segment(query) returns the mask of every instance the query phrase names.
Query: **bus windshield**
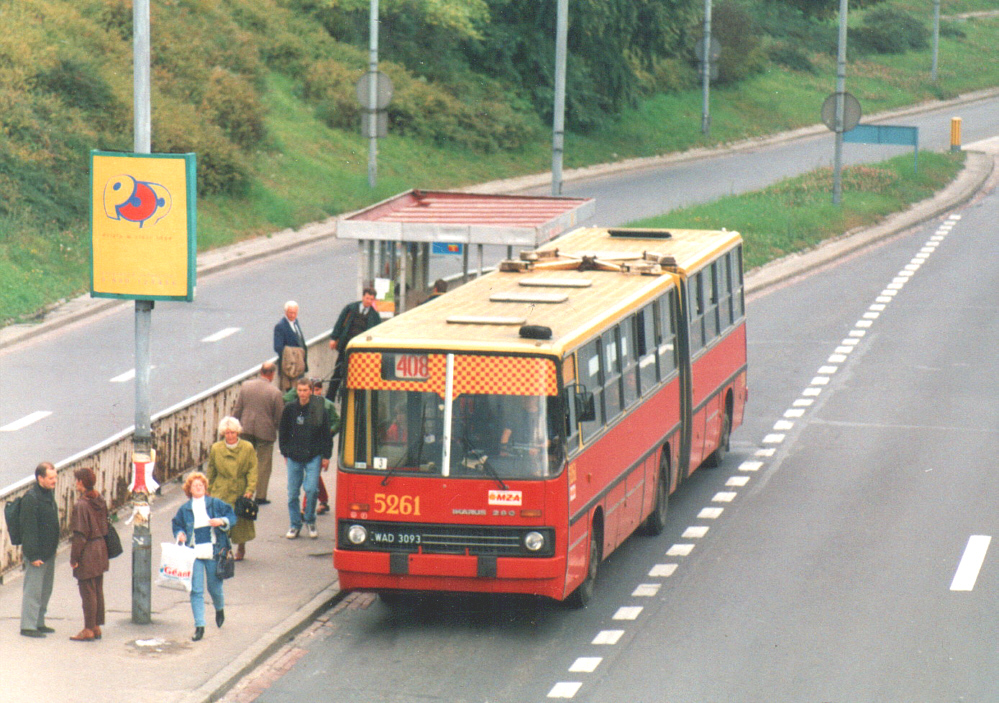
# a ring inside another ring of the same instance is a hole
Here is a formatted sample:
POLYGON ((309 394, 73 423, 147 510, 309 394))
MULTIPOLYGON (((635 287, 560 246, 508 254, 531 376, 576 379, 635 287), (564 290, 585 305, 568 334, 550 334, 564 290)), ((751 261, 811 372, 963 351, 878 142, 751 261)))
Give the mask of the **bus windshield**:
POLYGON ((457 394, 448 412, 444 398, 434 392, 387 390, 354 390, 349 396, 346 429, 351 436, 344 436, 345 464, 355 469, 415 472, 429 475, 507 479, 541 479, 558 473, 562 459, 560 438, 556 416, 561 405, 555 397, 538 395, 457 394), (447 416, 451 423, 445 426, 447 416))

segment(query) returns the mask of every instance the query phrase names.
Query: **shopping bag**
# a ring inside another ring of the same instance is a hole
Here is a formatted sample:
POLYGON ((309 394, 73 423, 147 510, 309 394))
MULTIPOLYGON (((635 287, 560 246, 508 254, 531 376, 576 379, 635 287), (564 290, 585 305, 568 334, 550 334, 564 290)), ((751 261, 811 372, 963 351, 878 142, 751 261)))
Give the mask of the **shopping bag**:
POLYGON ((190 592, 192 587, 192 577, 195 558, 195 549, 171 542, 161 543, 161 560, 156 585, 171 589, 190 592))

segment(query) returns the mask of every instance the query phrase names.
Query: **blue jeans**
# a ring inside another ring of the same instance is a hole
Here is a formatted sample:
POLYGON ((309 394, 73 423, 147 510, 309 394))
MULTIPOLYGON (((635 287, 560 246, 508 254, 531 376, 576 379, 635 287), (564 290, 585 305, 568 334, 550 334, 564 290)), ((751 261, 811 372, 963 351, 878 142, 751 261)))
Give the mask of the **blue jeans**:
POLYGON ((192 588, 190 596, 192 609, 196 627, 205 627, 205 604, 204 593, 206 580, 209 593, 216 611, 224 609, 224 602, 223 583, 215 574, 215 563, 213 559, 195 559, 192 574, 192 588))
POLYGON ((305 463, 286 457, 287 467, 287 488, 290 525, 292 529, 300 530, 303 524, 303 519, 299 501, 300 490, 304 488, 306 496, 306 506, 304 518, 304 522, 311 525, 315 523, 318 492, 318 484, 321 467, 322 457, 317 455, 305 463))

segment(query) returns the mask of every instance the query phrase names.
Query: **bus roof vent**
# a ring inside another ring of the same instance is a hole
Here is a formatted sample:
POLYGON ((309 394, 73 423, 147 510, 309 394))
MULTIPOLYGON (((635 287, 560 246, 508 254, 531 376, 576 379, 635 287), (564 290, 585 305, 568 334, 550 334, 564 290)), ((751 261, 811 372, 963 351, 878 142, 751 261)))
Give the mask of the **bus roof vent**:
POLYGON ((527 287, 577 288, 584 288, 591 287, 593 283, 591 279, 579 278, 565 278, 561 279, 553 278, 548 279, 538 278, 533 278, 519 281, 519 285, 527 287))
POLYGON ((454 324, 514 326, 524 325, 526 322, 526 318, 509 316, 483 316, 456 315, 446 318, 446 322, 450 324, 454 324))
POLYGON ((490 296, 489 301, 494 302, 534 303, 555 304, 562 303, 567 301, 568 295, 564 293, 550 293, 529 291, 527 292, 519 292, 495 293, 490 296))
POLYGON ((625 238, 673 239, 672 233, 666 230, 659 229, 639 228, 620 228, 622 229, 610 228, 607 233, 612 237, 625 238))
POLYGON ((548 340, 552 339, 552 331, 550 327, 538 325, 526 325, 526 324, 520 327, 519 334, 520 336, 527 339, 548 340))

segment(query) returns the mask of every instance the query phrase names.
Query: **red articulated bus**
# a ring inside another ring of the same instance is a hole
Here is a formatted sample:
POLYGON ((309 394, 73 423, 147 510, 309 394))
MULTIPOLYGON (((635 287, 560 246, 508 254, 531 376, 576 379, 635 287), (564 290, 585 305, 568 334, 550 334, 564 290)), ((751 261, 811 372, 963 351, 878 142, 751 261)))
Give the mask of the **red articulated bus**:
POLYGON ((665 528, 669 494, 702 463, 719 463, 727 452, 731 430, 740 425, 748 392, 741 236, 737 232, 583 228, 500 265, 499 269, 359 335, 350 342, 336 497, 337 533, 334 560, 342 590, 376 591, 388 600, 406 590, 537 594, 581 606, 591 599, 599 563, 640 526, 656 535, 665 528))

